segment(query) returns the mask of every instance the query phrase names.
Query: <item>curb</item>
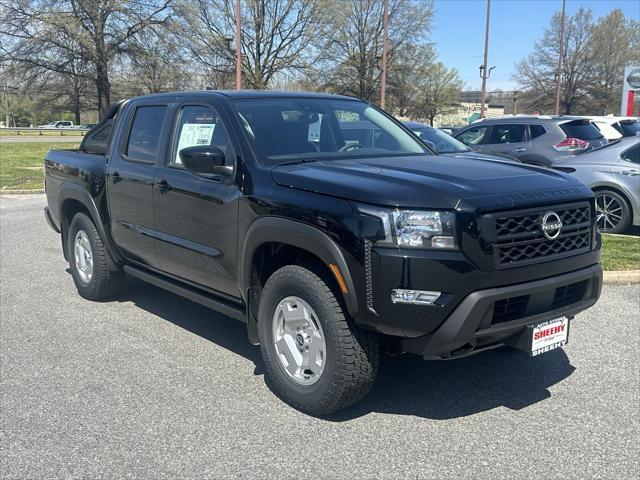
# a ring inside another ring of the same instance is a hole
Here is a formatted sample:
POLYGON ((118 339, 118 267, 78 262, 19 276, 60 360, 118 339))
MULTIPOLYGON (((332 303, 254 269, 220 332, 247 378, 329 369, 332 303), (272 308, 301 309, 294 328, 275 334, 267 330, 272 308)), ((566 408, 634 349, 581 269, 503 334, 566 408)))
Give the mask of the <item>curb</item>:
POLYGON ((32 190, 0 190, 0 194, 7 194, 11 195, 18 194, 41 194, 45 193, 45 189, 34 189, 32 190))
POLYGON ((607 271, 603 272, 603 283, 606 285, 623 285, 640 284, 640 270, 631 270, 627 271, 607 271))

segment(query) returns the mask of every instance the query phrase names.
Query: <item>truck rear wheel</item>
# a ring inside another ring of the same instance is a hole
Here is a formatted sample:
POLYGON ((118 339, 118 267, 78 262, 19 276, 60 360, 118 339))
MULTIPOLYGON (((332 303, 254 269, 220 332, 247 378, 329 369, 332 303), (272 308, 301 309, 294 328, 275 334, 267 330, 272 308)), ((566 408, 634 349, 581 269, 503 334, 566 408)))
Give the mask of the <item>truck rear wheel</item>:
POLYGON ((73 279, 80 296, 90 300, 99 300, 115 295, 122 285, 124 276, 122 271, 110 265, 108 254, 98 231, 91 219, 83 213, 78 213, 72 218, 67 238, 67 250, 73 279))
POLYGON ((260 347, 265 365, 267 381, 281 398, 296 409, 312 415, 326 415, 353 405, 366 395, 374 382, 378 367, 379 349, 377 338, 374 334, 358 329, 346 315, 337 297, 326 282, 313 272, 300 266, 290 265, 277 270, 268 280, 262 292, 258 314, 259 320, 260 347))

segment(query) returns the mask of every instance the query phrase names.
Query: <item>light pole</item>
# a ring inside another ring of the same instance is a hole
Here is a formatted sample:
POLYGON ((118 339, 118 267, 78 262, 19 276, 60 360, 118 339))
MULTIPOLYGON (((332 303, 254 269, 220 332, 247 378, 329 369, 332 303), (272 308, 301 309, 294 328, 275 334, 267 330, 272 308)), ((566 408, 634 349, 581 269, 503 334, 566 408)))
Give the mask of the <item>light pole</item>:
POLYGON ((488 45, 490 22, 490 4, 491 0, 487 0, 486 21, 485 36, 484 55, 484 59, 483 64, 481 67, 482 80, 481 99, 481 107, 480 118, 485 118, 485 103, 487 83, 487 79, 490 72, 488 65, 488 45))
POLYGON ((241 49, 241 9, 240 0, 236 0, 236 90, 241 90, 241 62, 242 58, 241 49))
POLYGON ((566 0, 563 0, 563 5, 561 17, 560 30, 559 54, 558 63, 556 74, 556 87, 555 110, 555 114, 559 116, 560 102, 561 80, 562 65, 564 50, 564 32, 565 14, 566 0))
POLYGON ((385 108, 386 92, 387 61, 387 48, 388 26, 388 0, 384 0, 383 13, 383 41, 382 64, 381 87, 380 105, 383 110, 385 108))

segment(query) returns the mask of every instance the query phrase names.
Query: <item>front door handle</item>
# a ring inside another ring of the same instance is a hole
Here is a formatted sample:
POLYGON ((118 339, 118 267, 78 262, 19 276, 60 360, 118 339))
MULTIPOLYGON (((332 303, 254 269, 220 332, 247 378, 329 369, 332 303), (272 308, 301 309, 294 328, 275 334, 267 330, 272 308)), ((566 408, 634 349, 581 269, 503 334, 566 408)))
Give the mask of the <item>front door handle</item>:
POLYGON ((166 179, 161 179, 156 185, 158 189, 159 189, 161 193, 165 193, 171 190, 172 188, 171 186, 166 179))
POLYGON ((114 171, 111 176, 112 178, 112 182, 115 184, 123 180, 123 177, 116 171, 114 171))

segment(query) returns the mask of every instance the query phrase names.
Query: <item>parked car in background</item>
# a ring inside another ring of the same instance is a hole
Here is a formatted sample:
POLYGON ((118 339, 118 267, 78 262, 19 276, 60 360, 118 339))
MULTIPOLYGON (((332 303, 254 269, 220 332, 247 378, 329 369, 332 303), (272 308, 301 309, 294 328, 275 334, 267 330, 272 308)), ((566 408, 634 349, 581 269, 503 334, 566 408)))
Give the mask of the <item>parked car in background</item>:
POLYGON ((481 159, 519 162, 519 160, 512 156, 501 154, 484 154, 473 150, 454 138, 439 129, 426 125, 414 122, 403 122, 403 124, 422 140, 425 144, 439 154, 448 155, 469 157, 481 159))
POLYGON ((36 128, 49 128, 53 129, 68 128, 73 128, 74 126, 73 122, 69 121, 53 121, 45 125, 40 125, 36 128))
POLYGON ((96 126, 96 124, 94 123, 88 123, 90 124, 86 124, 79 126, 79 128, 89 130, 96 126))
POLYGON ((553 159, 564 156, 572 157, 579 153, 587 152, 607 144, 607 140, 592 122, 581 117, 559 116, 518 116, 481 120, 455 134, 454 137, 474 150, 485 153, 500 153, 514 156, 524 163, 546 166, 552 165, 553 159))
POLYGON ((621 134, 622 137, 631 137, 640 135, 640 118, 636 117, 603 116, 605 117, 596 117, 598 122, 605 123, 609 125, 621 134))
POLYGON ((437 128, 449 135, 453 135, 465 127, 455 126, 442 126, 437 128))
POLYGON ((631 137, 622 139, 599 149, 573 157, 564 157, 554 163, 554 166, 571 173, 577 177, 594 191, 596 196, 596 208, 598 228, 603 232, 612 233, 621 233, 625 231, 632 225, 640 226, 640 138, 631 137))
POLYGON ((617 129, 613 126, 613 122, 606 117, 585 117, 592 121, 592 122, 601 132, 605 138, 610 141, 614 141, 619 139, 623 137, 623 134, 617 129))

